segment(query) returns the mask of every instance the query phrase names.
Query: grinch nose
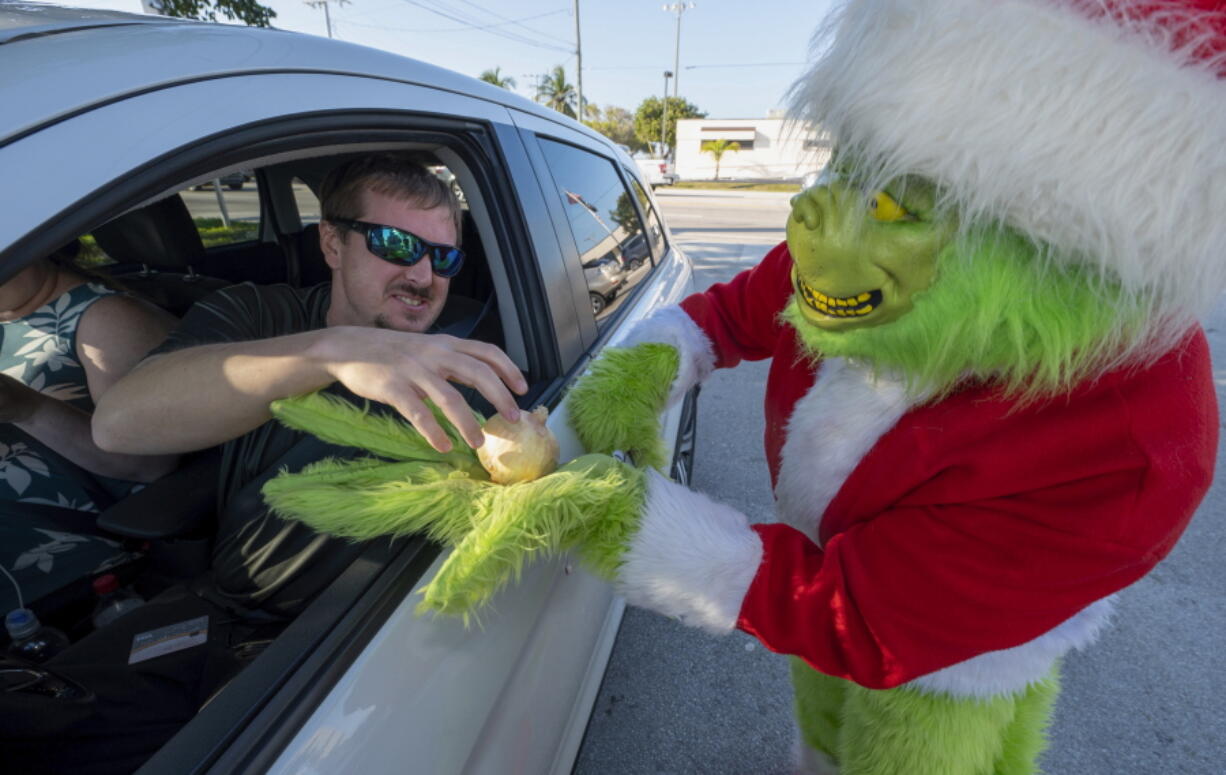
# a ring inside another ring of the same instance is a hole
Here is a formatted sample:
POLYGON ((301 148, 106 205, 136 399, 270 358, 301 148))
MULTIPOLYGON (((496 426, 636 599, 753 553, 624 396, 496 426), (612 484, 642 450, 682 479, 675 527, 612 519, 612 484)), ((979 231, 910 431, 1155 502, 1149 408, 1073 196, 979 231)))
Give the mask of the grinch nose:
POLYGON ((792 209, 791 217, 798 222, 803 224, 809 230, 813 231, 817 230, 820 224, 821 216, 820 210, 816 202, 809 196, 811 189, 794 196, 790 201, 792 209))

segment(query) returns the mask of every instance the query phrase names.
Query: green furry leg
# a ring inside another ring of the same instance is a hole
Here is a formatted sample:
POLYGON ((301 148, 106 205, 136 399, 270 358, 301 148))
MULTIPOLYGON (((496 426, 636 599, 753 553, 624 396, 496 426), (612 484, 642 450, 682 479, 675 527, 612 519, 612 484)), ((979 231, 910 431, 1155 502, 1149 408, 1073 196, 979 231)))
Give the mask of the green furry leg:
POLYGON ((1047 731, 1060 688, 1059 665, 1048 678, 1029 687, 1024 694, 1016 699, 1016 710, 1014 720, 1005 733, 1002 754, 997 763, 994 775, 1030 775, 1039 771, 1037 764, 1040 755, 1047 747, 1047 731))
POLYGON ((837 747, 842 714, 849 682, 822 673, 813 669, 801 660, 793 657, 790 661, 796 716, 802 743, 827 757, 834 763, 838 764, 837 747))
POLYGON ((803 744, 837 764, 840 775, 1033 775, 1038 772, 1037 759, 1046 746, 1046 731, 1059 690, 1058 671, 1019 694, 979 700, 954 698, 903 687, 886 691, 866 689, 848 681, 819 673, 798 659, 792 659, 792 676, 796 694, 797 718, 803 744))

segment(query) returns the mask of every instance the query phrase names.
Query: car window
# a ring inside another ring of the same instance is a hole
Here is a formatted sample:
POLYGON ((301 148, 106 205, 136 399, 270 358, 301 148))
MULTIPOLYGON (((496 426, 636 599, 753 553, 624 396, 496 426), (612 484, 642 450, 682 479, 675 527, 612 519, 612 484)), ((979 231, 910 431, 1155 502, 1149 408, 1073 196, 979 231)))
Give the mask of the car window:
POLYGON ((578 252, 594 314, 602 327, 632 290, 651 269, 651 251, 648 237, 630 192, 623 183, 612 161, 600 156, 560 142, 541 138, 540 144, 556 184, 578 252))
POLYGON ((292 181, 292 190, 301 224, 305 226, 312 223, 318 223, 321 217, 320 204, 318 198, 311 188, 300 178, 294 177, 292 181))
POLYGON ((261 206, 257 180, 250 171, 236 171, 195 185, 179 192, 195 224, 206 249, 221 246, 253 241, 259 238, 261 206))
POLYGON ((639 201, 640 207, 646 217, 647 227, 644 233, 650 246, 651 252, 657 261, 662 257, 666 249, 666 242, 661 221, 645 190, 633 176, 627 173, 636 196, 639 201))

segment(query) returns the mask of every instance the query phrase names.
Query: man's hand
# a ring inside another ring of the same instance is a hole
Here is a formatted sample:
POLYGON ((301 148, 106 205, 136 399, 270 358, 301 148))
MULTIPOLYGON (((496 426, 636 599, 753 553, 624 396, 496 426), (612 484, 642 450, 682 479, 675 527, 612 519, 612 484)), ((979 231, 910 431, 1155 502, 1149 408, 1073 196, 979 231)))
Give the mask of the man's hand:
POLYGON ((439 334, 417 334, 369 328, 337 328, 332 352, 327 356, 326 367, 329 374, 357 395, 395 408, 440 452, 450 451, 451 443, 426 403, 427 398, 438 407, 473 448, 481 446, 483 437, 480 425, 460 393, 448 381, 452 381, 475 388, 502 414, 513 422, 517 419, 519 411, 511 392, 522 394, 527 390, 526 382, 516 366, 502 350, 491 344, 439 334))
POLYGON ((34 413, 42 396, 36 391, 8 375, 0 374, 0 423, 19 423, 28 420, 34 413))

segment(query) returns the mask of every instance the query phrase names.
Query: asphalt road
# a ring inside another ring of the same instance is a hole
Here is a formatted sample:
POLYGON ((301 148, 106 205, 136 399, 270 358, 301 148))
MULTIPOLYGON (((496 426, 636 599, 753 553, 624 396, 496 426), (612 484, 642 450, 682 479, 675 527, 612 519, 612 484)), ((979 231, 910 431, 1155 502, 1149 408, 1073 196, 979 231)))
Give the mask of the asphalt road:
MULTIPOLYGON (((1044 766, 1048 775, 1221 775, 1226 772, 1226 668, 1223 664, 1226 635, 1226 530, 1221 515, 1226 512, 1226 455, 1219 454, 1218 480, 1180 544, 1154 572, 1122 594, 1114 626, 1089 652, 1072 654, 1065 662, 1064 682, 1044 766)), ((790 772, 793 729, 786 661, 740 632, 722 638, 712 637, 655 614, 629 608, 626 614, 575 770, 576 775, 775 775, 790 772)), ((747 513, 752 521, 774 521, 763 449, 761 399, 767 367, 759 362, 712 375, 701 396, 694 487, 747 513)), ((786 197, 763 195, 695 196, 661 190, 659 200, 675 237, 694 262, 699 289, 727 279, 758 261, 782 237, 787 211, 786 197)), ((1205 322, 1213 351, 1220 403, 1226 374, 1226 303, 1205 322)))

